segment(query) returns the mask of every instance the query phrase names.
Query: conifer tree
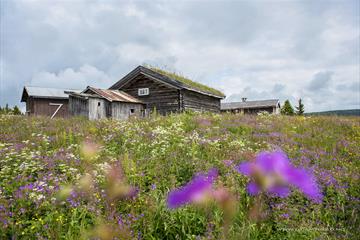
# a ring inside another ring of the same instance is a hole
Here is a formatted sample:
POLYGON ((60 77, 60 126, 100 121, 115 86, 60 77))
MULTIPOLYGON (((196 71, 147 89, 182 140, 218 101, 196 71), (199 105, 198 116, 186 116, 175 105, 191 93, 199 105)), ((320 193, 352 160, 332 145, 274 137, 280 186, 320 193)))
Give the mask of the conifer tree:
POLYGON ((302 100, 301 97, 298 101, 298 106, 294 107, 296 108, 296 111, 297 115, 303 115, 305 110, 304 109, 304 103, 303 105, 302 100))
POLYGON ((286 115, 290 115, 290 116, 294 115, 295 112, 294 111, 293 107, 291 105, 289 100, 286 100, 284 103, 283 107, 281 109, 281 114, 286 115))

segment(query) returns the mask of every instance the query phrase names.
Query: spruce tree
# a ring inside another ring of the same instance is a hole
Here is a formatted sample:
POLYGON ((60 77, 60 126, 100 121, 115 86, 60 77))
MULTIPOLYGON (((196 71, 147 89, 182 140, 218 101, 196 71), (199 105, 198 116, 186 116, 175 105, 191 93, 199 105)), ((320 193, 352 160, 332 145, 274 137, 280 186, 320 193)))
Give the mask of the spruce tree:
POLYGON ((19 108, 15 105, 15 107, 13 109, 13 114, 16 115, 21 115, 22 114, 19 108))
POLYGON ((291 105, 289 100, 286 100, 284 103, 283 107, 281 109, 281 114, 286 115, 290 115, 290 116, 294 115, 294 110, 292 106, 291 105))
POLYGON ((303 115, 305 110, 304 109, 304 103, 303 105, 301 97, 298 101, 298 106, 296 106, 296 111, 297 115, 303 115))

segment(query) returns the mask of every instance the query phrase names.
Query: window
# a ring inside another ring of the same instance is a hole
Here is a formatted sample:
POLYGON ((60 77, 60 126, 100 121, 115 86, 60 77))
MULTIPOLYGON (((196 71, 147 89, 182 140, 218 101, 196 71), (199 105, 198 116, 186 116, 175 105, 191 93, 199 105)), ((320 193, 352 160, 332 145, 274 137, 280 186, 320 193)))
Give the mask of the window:
POLYGON ((100 104, 102 103, 98 102, 98 106, 100 106, 100 104))
POLYGON ((138 96, 142 96, 149 95, 149 88, 139 88, 138 91, 138 96))
POLYGON ((130 109, 130 115, 131 115, 135 113, 135 109, 130 109))

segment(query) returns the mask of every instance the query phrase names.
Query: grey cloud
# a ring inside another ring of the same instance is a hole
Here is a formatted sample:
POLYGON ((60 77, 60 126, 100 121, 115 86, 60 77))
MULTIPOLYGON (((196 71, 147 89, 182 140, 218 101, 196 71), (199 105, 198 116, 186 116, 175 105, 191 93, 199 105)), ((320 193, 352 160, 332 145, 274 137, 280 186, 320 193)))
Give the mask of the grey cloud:
POLYGON ((355 81, 357 82, 353 82, 348 84, 338 84, 336 87, 337 90, 340 91, 352 91, 357 93, 360 94, 360 81, 355 81))
POLYGON ((282 84, 278 84, 278 83, 274 85, 272 91, 274 93, 278 93, 283 91, 284 89, 285 91, 286 86, 282 84))
POLYGON ((309 83, 307 87, 308 90, 314 92, 319 90, 328 88, 333 74, 335 74, 331 71, 322 71, 324 72, 319 72, 314 75, 312 79, 309 83))

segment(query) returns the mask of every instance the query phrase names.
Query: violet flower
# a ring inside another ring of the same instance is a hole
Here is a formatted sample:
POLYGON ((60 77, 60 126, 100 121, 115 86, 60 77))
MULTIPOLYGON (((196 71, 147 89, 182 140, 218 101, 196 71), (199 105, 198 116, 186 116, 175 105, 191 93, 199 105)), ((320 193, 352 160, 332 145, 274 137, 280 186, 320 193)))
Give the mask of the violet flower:
POLYGON ((322 198, 323 197, 312 173, 305 169, 297 168, 292 165, 284 152, 280 151, 273 152, 262 152, 257 155, 255 162, 245 162, 237 166, 236 170, 241 173, 254 179, 247 185, 247 191, 252 195, 256 195, 262 191, 282 197, 287 197, 290 193, 290 185, 297 188, 310 199, 316 202, 321 202, 322 198))
POLYGON ((199 174, 194 177, 191 181, 184 186, 176 190, 171 191, 168 196, 167 202, 168 208, 176 208, 186 204, 197 202, 203 200, 207 193, 211 191, 213 183, 216 180, 218 173, 216 169, 212 169, 206 174, 199 174))

